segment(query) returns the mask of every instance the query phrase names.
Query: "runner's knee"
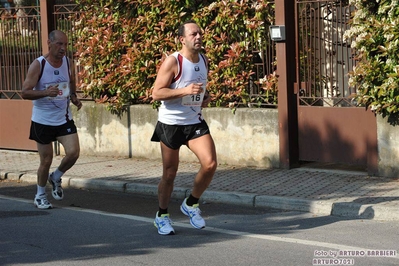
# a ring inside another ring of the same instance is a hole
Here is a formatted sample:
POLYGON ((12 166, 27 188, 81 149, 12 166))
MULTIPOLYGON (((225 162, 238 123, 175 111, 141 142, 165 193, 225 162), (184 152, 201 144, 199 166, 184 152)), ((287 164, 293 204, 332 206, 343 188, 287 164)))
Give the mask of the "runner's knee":
POLYGON ((217 166, 217 162, 216 160, 212 160, 208 162, 201 165, 202 168, 205 172, 210 173, 214 173, 216 170, 217 166))

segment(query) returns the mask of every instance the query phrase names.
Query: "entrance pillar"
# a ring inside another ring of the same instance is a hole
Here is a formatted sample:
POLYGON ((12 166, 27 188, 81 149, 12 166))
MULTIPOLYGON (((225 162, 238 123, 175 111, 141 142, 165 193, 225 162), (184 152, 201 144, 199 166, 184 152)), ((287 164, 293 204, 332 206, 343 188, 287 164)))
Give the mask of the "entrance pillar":
POLYGON ((285 25, 285 39, 276 43, 277 66, 278 86, 278 107, 279 129, 279 141, 280 167, 287 169, 299 167, 298 122, 298 103, 297 96, 294 89, 294 84, 296 81, 296 70, 297 66, 296 49, 296 27, 295 19, 296 1, 290 0, 279 0, 275 2, 275 25, 285 25))

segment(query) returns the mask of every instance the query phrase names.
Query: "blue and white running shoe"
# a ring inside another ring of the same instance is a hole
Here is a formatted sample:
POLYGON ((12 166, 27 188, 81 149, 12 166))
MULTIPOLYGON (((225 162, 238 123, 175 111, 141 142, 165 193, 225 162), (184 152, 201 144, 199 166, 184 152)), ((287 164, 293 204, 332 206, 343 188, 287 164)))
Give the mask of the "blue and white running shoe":
POLYGON ((186 203, 187 199, 186 197, 180 207, 181 212, 190 218, 190 224, 195 228, 199 229, 203 229, 205 226, 205 221, 201 216, 201 211, 199 208, 199 204, 195 204, 192 206, 188 206, 186 203))

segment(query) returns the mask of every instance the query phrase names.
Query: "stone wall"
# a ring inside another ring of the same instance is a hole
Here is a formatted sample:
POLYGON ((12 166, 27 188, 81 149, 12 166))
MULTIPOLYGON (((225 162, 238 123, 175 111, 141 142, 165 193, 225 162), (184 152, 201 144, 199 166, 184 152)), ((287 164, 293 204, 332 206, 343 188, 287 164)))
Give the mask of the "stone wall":
MULTIPOLYGON (((253 166, 269 168, 279 168, 279 148, 278 115, 277 109, 238 108, 234 114, 230 108, 205 108, 203 112, 215 142, 219 163, 238 166, 253 166)), ((80 111, 76 111, 76 107, 72 106, 75 121, 78 128, 82 154, 89 155, 161 159, 159 144, 150 141, 157 119, 157 111, 148 105, 135 105, 130 107, 128 112, 121 117, 117 117, 106 110, 104 105, 84 101, 84 106, 80 111)), ((383 117, 377 115, 378 159, 378 176, 389 177, 399 177, 399 127, 390 125, 383 117)), ((196 157, 185 147, 181 148, 181 160, 188 161, 197 161, 196 157)))
MULTIPOLYGON (((81 153, 87 155, 112 156, 161 159, 159 143, 150 142, 157 119, 157 111, 148 105, 135 105, 130 107, 128 112, 121 117, 113 115, 105 109, 104 105, 97 104, 90 102, 84 102, 83 108, 78 112, 73 105, 72 108, 79 135, 81 147, 81 153)), ((205 108, 203 114, 209 126, 216 145, 219 164, 251 166, 270 168, 279 168, 279 161, 278 113, 276 109, 257 109, 247 108, 237 109, 234 114, 230 108, 205 108)), ((181 148, 181 160, 188 161, 197 161, 196 157, 185 147, 181 148)))
POLYGON ((378 150, 378 175, 386 177, 398 177, 399 175, 399 127, 391 125, 386 118, 382 118, 379 114, 377 117, 377 128, 378 150))

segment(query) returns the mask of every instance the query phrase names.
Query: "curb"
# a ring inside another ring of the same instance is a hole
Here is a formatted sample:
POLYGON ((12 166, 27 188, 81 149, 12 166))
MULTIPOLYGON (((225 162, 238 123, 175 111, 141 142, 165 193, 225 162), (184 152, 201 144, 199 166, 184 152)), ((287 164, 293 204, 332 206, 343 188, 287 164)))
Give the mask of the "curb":
POLYGON ((367 204, 361 204, 350 202, 335 202, 332 208, 331 215, 346 217, 354 218, 367 219, 379 220, 390 221, 399 221, 399 210, 398 208, 367 204))
MULTIPOLYGON (((317 215, 346 217, 354 219, 367 219, 393 221, 399 221, 399 212, 397 208, 366 204, 361 204, 350 202, 317 201, 298 198, 260 195, 245 193, 214 191, 208 190, 202 194, 201 200, 205 203, 213 202, 237 205, 251 207, 263 207, 289 211, 309 212, 317 215)), ((136 194, 157 197, 158 193, 158 186, 123 181, 98 179, 74 178, 63 175, 63 186, 79 189, 116 191, 119 192, 136 194)), ((0 179, 5 179, 30 183, 36 183, 36 175, 32 174, 20 174, 10 172, 1 174, 0 179)), ((191 190, 183 187, 175 187, 172 194, 172 199, 183 199, 188 196, 191 190)))
POLYGON ((290 211, 297 211, 314 213, 314 214, 327 216, 332 214, 332 210, 333 202, 327 201, 317 201, 298 198, 283 197, 273 196, 266 196, 262 195, 256 197, 256 203, 255 207, 259 206, 260 207, 266 207, 285 210, 290 211))

